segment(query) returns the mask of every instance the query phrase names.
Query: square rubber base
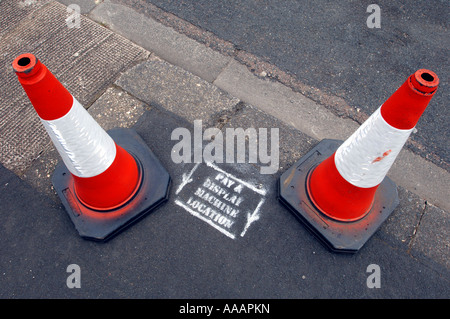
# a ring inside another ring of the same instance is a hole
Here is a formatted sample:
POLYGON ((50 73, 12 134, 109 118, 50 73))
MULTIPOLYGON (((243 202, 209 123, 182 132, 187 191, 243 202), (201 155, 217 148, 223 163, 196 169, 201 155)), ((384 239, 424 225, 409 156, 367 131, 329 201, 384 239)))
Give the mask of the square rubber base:
POLYGON ((393 211, 399 203, 396 185, 387 176, 379 186, 375 194, 374 203, 370 211, 366 216, 359 220, 351 222, 341 222, 330 218, 319 211, 310 200, 307 193, 306 184, 309 172, 324 160, 333 154, 342 143, 343 141, 324 139, 297 162, 280 177, 278 191, 278 197, 281 203, 287 207, 318 239, 330 249, 335 252, 350 253, 355 253, 360 250, 363 246, 377 230, 393 211))
POLYGON ((83 205, 75 195, 72 175, 61 160, 57 166, 53 174, 52 179, 53 185, 78 233, 83 238, 96 241, 107 241, 154 210, 162 204, 168 199, 169 189, 171 181, 169 174, 138 134, 135 130, 129 129, 119 128, 108 131, 108 133, 117 144, 129 152, 137 161, 142 180, 140 187, 135 196, 127 203, 123 206, 113 210, 102 212, 91 209, 83 205))

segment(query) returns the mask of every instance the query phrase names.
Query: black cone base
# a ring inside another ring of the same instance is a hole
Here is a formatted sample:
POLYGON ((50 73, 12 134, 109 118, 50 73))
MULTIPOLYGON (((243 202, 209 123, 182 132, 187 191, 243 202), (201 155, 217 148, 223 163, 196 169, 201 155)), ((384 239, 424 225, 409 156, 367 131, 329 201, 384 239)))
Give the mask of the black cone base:
POLYGON ((334 252, 351 253, 355 253, 360 250, 363 246, 377 230, 393 211, 399 203, 396 185, 387 176, 379 186, 375 195, 373 206, 367 215, 361 219, 353 222, 342 222, 329 218, 318 210, 311 201, 307 193, 306 184, 308 176, 311 170, 324 160, 333 154, 343 141, 324 139, 297 162, 280 177, 278 191, 278 197, 281 203, 286 207, 327 247, 334 252))
POLYGON ((113 210, 101 212, 91 209, 83 205, 75 195, 72 176, 62 161, 57 166, 53 174, 52 179, 53 185, 78 233, 83 238, 96 241, 107 241, 154 210, 162 204, 167 201, 171 179, 168 173, 156 157, 137 133, 137 132, 131 129, 118 128, 108 131, 109 134, 117 144, 126 150, 135 158, 138 165, 142 180, 140 187, 135 196, 123 206, 113 210))

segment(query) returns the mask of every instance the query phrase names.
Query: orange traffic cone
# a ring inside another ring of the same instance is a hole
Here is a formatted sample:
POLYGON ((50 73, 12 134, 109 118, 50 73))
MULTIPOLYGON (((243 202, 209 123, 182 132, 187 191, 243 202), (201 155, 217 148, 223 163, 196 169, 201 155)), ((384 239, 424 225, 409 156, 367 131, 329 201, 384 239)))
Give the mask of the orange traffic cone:
POLYGON ((398 197, 395 184, 386 175, 437 89, 439 82, 437 75, 431 71, 422 69, 417 71, 408 78, 404 84, 343 143, 335 140, 323 140, 280 178, 279 199, 284 204, 307 225, 309 229, 334 251, 357 252, 390 214, 398 204, 398 197))
POLYGON ((109 239, 130 224, 148 213, 166 200, 170 179, 169 175, 134 130, 120 129, 112 130, 108 135, 83 107, 39 60, 33 54, 23 54, 14 59, 13 66, 20 82, 63 161, 55 170, 53 177, 53 184, 72 220, 81 236, 90 239, 103 241, 109 239), (151 187, 155 183, 160 184, 161 181, 152 180, 148 178, 150 172, 161 178, 165 187, 151 187))

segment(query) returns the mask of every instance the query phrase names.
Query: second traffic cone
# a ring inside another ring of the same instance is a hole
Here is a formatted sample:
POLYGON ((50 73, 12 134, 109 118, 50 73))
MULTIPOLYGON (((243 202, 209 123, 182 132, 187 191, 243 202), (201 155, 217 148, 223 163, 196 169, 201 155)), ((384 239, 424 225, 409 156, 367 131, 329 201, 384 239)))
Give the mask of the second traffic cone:
POLYGON ((419 70, 412 75, 370 118, 341 145, 333 155, 319 165, 313 172, 308 183, 308 190, 314 203, 325 214, 332 218, 342 221, 352 221, 362 218, 371 208, 376 190, 383 180, 437 89, 438 83, 438 77, 433 72, 426 70, 419 70))
POLYGON ((396 92, 379 108, 341 145, 338 141, 324 140, 295 166, 305 174, 298 173, 294 178, 291 171, 286 172, 280 180, 280 200, 298 215, 333 250, 355 252, 362 246, 394 209, 398 202, 396 187, 386 176, 388 172, 438 87, 439 80, 436 74, 428 70, 421 69, 412 74, 396 92), (299 204, 291 205, 292 188, 300 188, 297 200, 301 199, 299 204), (289 182, 294 183, 288 191, 285 177, 290 177, 289 182), (315 216, 311 217, 310 211, 314 212, 315 216), (301 208, 303 202, 307 209, 301 208), (320 225, 321 222, 328 226, 320 225))
POLYGON ((20 82, 63 161, 54 173, 53 184, 77 229, 83 237, 98 240, 106 240, 142 215, 147 213, 155 206, 166 199, 170 178, 155 157, 151 155, 152 163, 147 158, 151 152, 141 140, 136 139, 136 133, 129 130, 114 131, 117 142, 96 122, 84 108, 40 61, 32 54, 23 54, 14 59, 13 66, 20 82), (165 176, 166 188, 163 193, 158 193, 158 188, 153 189, 154 194, 149 193, 151 181, 147 175, 149 170, 159 171, 165 176), (144 196, 147 202, 143 203, 144 196))

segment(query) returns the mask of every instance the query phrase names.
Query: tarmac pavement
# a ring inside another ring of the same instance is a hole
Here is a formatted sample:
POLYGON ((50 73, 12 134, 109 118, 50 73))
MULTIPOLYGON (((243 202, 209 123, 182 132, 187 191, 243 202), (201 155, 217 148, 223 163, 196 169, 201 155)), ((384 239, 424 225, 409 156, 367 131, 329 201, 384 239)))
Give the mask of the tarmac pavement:
POLYGON ((131 8, 115 2, 69 1, 0 1, 1 72, 0 145, 0 237, 0 298, 77 298, 228 299, 369 298, 445 298, 449 296, 448 171, 408 150, 404 149, 389 174, 398 187, 400 204, 365 246, 354 256, 329 252, 277 199, 277 181, 281 175, 323 138, 346 139, 360 124, 350 119, 343 119, 306 96, 261 74, 255 75, 237 60, 194 40, 131 8), (11 61, 22 52, 33 52, 87 109, 105 130, 117 127, 134 128, 172 176, 172 182, 168 202, 116 237, 105 243, 86 241, 79 236, 51 186, 51 176, 59 158, 11 68, 11 61), (226 128, 266 128, 270 138, 278 128, 280 145, 278 169, 272 174, 261 174, 261 169, 269 165, 265 161, 237 163, 175 163, 173 155, 177 140, 171 136, 176 129, 183 128, 195 139, 200 119, 202 129, 216 128, 215 135, 224 134, 223 145, 227 145, 226 128), (232 199, 239 202, 241 210, 213 216, 199 213, 199 194, 214 182, 226 189, 231 187, 242 196, 232 199), (80 28, 68 28, 66 5, 79 2, 82 12, 80 28), (81 270, 81 288, 69 288, 67 266, 77 264, 81 270), (367 281, 370 274, 367 267, 374 264, 380 266, 381 288, 369 288, 367 281))

